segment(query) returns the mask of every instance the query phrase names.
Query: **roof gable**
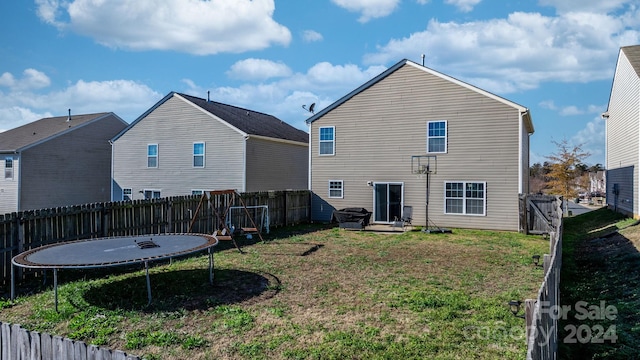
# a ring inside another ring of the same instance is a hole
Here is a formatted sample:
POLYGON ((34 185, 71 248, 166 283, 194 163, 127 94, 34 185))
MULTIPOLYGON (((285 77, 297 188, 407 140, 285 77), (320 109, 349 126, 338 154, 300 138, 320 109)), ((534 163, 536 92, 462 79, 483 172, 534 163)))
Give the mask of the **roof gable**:
POLYGON ((637 76, 640 77, 640 45, 630 46, 622 47, 621 50, 635 71, 637 76))
POLYGON ((94 114, 86 114, 66 116, 43 118, 7 131, 0 133, 0 151, 5 152, 9 152, 20 151, 28 147, 51 139, 73 130, 77 128, 110 115, 118 116, 112 113, 96 113, 94 114))
POLYGON ((306 122, 310 123, 318 119, 347 101, 395 72, 404 66, 411 66, 448 81, 510 106, 520 111, 523 115, 529 133, 533 133, 534 131, 529 112, 527 108, 511 101, 489 92, 439 72, 406 59, 403 59, 372 79, 367 82, 307 119, 306 122))
POLYGON ((308 133, 298 129, 279 119, 274 116, 251 110, 200 98, 176 92, 171 92, 139 117, 128 127, 111 140, 116 140, 132 127, 152 112, 169 99, 175 96, 194 105, 240 132, 246 135, 253 135, 263 137, 304 143, 308 143, 308 133))

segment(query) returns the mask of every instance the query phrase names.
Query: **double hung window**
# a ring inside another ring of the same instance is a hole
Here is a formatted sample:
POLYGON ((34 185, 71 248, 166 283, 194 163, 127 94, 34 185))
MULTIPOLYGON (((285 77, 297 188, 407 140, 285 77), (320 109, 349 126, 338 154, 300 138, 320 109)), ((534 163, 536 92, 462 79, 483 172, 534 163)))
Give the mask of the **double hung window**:
POLYGON ((486 212, 486 182, 445 182, 445 214, 484 215, 486 212))
POLYGON ((319 155, 335 155, 335 127, 319 127, 319 155))
POLYGON ((429 121, 427 124, 427 153, 447 153, 447 122, 443 120, 441 121, 429 121))
POLYGON ((147 167, 150 168, 157 168, 158 166, 158 144, 149 144, 147 148, 147 167))

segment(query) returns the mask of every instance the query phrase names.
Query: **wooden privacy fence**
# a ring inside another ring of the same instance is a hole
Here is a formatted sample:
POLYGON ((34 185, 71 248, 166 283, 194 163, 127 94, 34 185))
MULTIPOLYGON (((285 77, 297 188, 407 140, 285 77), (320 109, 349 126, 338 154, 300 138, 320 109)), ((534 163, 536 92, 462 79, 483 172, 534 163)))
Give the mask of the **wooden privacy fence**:
POLYGON ((141 358, 137 356, 130 355, 119 350, 112 350, 65 338, 23 329, 20 325, 4 323, 0 322, 0 360, 140 360, 141 358))
POLYGON ((559 224, 557 219, 562 219, 562 208, 557 207, 558 196, 534 194, 519 194, 520 224, 520 232, 527 234, 548 234, 554 231, 559 224), (560 211, 560 217, 558 217, 558 211, 560 211))
MULTIPOLYGON (((49 244, 97 237, 126 236, 167 233, 183 233, 187 232, 202 196, 198 195, 155 199, 100 203, 30 211, 0 215, 0 285, 9 286, 11 279, 11 259, 23 251, 49 244)), ((247 193, 240 194, 247 206, 267 205, 269 210, 269 227, 275 227, 293 225, 310 221, 310 190, 293 190, 247 193)), ((199 211, 191 232, 212 233, 216 226, 215 215, 210 207, 199 211)), ((43 271, 19 268, 16 280, 22 281, 29 277, 39 276, 43 271)), ((225 207, 230 198, 223 196, 210 199, 215 206, 225 207)))
POLYGON ((558 336, 558 317, 557 310, 561 306, 559 289, 560 281, 560 274, 562 263, 562 234, 563 224, 562 197, 552 195, 551 199, 544 200, 543 203, 552 205, 550 212, 553 216, 548 220, 554 227, 549 231, 550 247, 549 254, 544 254, 542 261, 544 278, 538 292, 537 298, 524 300, 525 309, 527 352, 527 360, 557 360, 558 336))

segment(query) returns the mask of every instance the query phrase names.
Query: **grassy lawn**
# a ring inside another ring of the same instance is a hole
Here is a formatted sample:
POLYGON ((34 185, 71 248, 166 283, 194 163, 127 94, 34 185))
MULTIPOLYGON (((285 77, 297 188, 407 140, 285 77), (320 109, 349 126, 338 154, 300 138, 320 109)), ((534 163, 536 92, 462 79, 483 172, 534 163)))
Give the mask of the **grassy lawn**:
POLYGON ((534 298, 543 278, 542 269, 532 264, 532 255, 549 253, 548 241, 540 237, 513 233, 453 229, 453 234, 427 234, 420 232, 388 234, 344 230, 313 225, 273 230, 266 243, 245 244, 243 255, 225 242, 215 251, 215 285, 208 285, 208 258, 205 254, 154 266, 150 272, 154 300, 148 307, 144 272, 139 268, 127 271, 59 272, 59 313, 54 312, 52 288, 33 289, 32 295, 20 297, 14 305, 0 303, 0 321, 22 324, 25 328, 81 340, 153 359, 417 359, 521 359, 525 357, 524 320, 513 316, 507 307, 508 300, 534 298))
POLYGON ((566 219, 564 225, 563 264, 561 278, 561 303, 572 308, 564 318, 560 318, 559 331, 559 359, 640 359, 640 289, 640 227, 634 220, 605 209, 596 211, 566 219))

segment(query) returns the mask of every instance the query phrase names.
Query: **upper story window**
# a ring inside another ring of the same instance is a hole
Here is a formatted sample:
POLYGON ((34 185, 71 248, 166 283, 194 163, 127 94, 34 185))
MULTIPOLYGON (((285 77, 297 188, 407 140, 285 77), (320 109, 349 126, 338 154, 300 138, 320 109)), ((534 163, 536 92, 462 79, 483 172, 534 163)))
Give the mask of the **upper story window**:
POLYGON ((445 182, 445 214, 485 215, 486 203, 486 182, 445 182))
POLYGON ((198 142, 193 144, 193 167, 200 168, 204 168, 205 164, 205 143, 203 142, 198 142))
POLYGON ((11 158, 5 158, 5 162, 4 166, 5 170, 4 172, 5 174, 5 179, 13 179, 13 159, 11 158))
POLYGON ((147 167, 150 168, 157 168, 158 166, 158 145, 156 144, 150 144, 148 145, 147 156, 147 167))
POLYGON ((335 155, 335 127, 319 127, 319 155, 335 155))
POLYGON ((447 153, 447 122, 443 120, 444 121, 431 121, 427 122, 427 153, 447 153))

